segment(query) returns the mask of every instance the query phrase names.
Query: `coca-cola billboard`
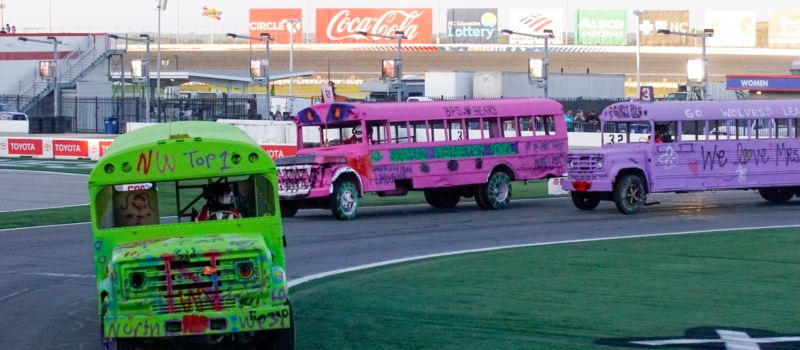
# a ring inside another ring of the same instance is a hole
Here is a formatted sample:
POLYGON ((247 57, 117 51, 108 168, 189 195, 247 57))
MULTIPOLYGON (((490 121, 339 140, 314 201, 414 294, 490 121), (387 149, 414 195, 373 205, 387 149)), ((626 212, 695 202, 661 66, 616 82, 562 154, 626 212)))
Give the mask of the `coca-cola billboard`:
MULTIPOLYGON (((252 37, 259 37, 261 33, 268 32, 276 40, 272 43, 281 44, 288 44, 290 41, 290 34, 293 34, 292 39, 294 43, 302 43, 302 10, 299 8, 289 8, 287 9, 249 9, 249 35, 252 37), (297 20, 293 23, 289 20, 297 20)), ((250 41, 253 43, 260 43, 260 41, 250 41)))
POLYGON ((327 8, 316 9, 316 43, 385 43, 397 41, 372 36, 368 37, 357 33, 360 31, 394 37, 395 31, 403 31, 407 39, 403 42, 412 43, 432 43, 432 9, 428 8, 387 9, 369 8, 339 9, 327 8))

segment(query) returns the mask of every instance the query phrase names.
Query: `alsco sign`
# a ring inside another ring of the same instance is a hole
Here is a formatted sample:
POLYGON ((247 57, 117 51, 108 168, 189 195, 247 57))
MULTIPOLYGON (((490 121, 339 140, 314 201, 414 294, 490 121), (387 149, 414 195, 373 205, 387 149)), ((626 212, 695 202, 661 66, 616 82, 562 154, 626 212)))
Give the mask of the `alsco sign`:
POLYGON ((616 46, 627 45, 627 11, 621 10, 578 10, 576 16, 576 43, 579 45, 599 45, 616 46))

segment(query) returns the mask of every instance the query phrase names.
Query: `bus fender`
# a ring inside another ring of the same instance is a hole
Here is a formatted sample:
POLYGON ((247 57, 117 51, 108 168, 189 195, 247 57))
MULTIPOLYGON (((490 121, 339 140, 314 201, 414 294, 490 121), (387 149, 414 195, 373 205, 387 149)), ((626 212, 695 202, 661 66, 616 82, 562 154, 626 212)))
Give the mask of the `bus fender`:
POLYGON ((99 297, 105 295, 105 299, 111 298, 112 292, 111 294, 112 286, 110 280, 107 278, 98 283, 97 290, 98 300, 97 298, 98 306, 98 310, 102 310, 103 297, 99 297))
POLYGON ((337 179, 344 174, 353 174, 358 181, 358 185, 359 195, 363 195, 363 185, 361 177, 357 171, 352 168, 348 166, 342 166, 337 169, 331 177, 330 181, 329 190, 329 194, 333 194, 334 184, 337 179))
POLYGON ((507 169, 510 174, 507 174, 513 179, 517 178, 516 177, 515 171, 511 165, 504 161, 501 161, 494 165, 491 172, 487 173, 486 177, 485 182, 488 182, 492 174, 499 170, 503 170, 507 169))

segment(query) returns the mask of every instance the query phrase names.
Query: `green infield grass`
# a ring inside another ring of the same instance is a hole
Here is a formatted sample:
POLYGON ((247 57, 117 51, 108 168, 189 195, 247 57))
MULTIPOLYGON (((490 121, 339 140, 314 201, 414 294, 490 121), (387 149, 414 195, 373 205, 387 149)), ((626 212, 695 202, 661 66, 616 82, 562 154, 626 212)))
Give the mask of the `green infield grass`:
POLYGON ((627 239, 530 247, 436 258, 376 268, 330 277, 293 287, 291 295, 297 322, 297 340, 301 349, 595 349, 612 349, 600 343, 609 338, 684 338, 684 331, 695 327, 760 329, 785 334, 800 334, 800 253, 800 229, 776 229, 627 239))

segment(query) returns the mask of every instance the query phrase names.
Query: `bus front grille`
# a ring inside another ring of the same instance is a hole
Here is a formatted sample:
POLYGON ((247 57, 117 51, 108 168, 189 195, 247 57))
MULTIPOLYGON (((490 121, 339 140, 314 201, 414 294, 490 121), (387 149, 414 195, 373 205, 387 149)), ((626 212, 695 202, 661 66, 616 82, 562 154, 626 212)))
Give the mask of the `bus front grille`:
POLYGON ((278 172, 277 176, 278 180, 278 188, 280 196, 295 196, 308 194, 311 190, 318 177, 318 168, 311 165, 298 165, 294 166, 282 166, 278 167, 278 172))

